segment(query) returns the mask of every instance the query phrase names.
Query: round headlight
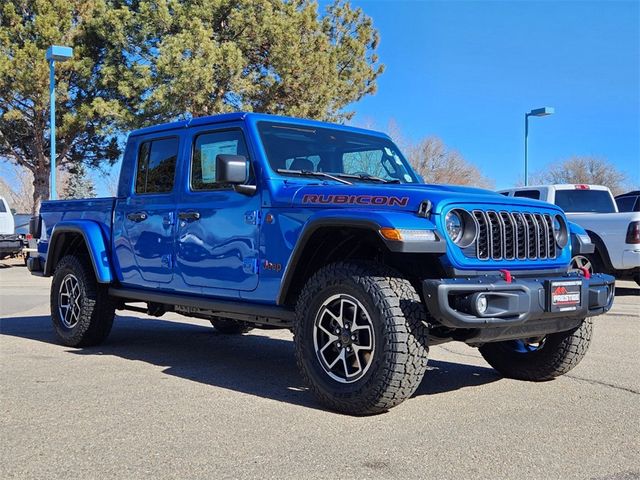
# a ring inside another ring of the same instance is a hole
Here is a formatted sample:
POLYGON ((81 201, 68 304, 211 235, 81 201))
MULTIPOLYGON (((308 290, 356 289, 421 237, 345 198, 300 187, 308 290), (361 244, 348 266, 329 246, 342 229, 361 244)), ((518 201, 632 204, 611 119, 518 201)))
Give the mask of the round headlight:
POLYGON ((454 243, 458 243, 462 236, 463 232, 463 223, 461 215, 455 210, 453 210, 446 214, 445 221, 445 225, 447 233, 450 238, 454 243))
POLYGON ((445 228, 448 236, 455 244, 461 248, 466 248, 472 244, 476 239, 477 233, 477 226, 476 222, 472 216, 468 211, 461 209, 454 209, 447 213, 445 217, 445 228))
POLYGON ((558 246, 563 249, 567 245, 569 236, 566 222, 562 215, 556 214, 553 218, 553 223, 554 237, 558 246))

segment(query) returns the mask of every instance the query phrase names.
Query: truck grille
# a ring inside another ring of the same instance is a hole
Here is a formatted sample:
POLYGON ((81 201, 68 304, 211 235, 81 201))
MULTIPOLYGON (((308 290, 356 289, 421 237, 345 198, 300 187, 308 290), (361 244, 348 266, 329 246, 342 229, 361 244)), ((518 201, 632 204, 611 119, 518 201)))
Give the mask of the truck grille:
POLYGON ((481 260, 501 260, 556 259, 557 251, 553 228, 553 218, 548 214, 523 212, 489 211, 473 210, 472 214, 478 225, 478 235, 475 245, 475 256, 481 260))

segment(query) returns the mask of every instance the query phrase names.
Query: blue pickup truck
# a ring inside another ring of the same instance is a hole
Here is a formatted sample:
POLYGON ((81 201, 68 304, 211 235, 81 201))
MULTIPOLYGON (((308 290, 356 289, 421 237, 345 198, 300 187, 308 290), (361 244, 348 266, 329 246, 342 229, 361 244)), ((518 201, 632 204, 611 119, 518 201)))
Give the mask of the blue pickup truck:
POLYGON ((116 310, 140 310, 157 317, 169 311, 210 321, 220 333, 241 334, 253 328, 284 328, 293 330, 297 363, 308 386, 326 407, 351 414, 373 414, 389 409, 412 395, 426 373, 428 346, 457 340, 478 348, 485 359, 504 376, 535 381, 547 380, 566 373, 582 359, 591 340, 592 317, 609 311, 614 297, 613 277, 568 269, 572 254, 593 252, 589 237, 554 205, 523 198, 510 198, 480 189, 425 184, 387 135, 362 129, 305 120, 250 113, 233 113, 163 124, 131 132, 124 153, 117 198, 43 202, 33 233, 38 239, 38 255, 28 259, 31 273, 52 277, 51 312, 55 333, 66 346, 87 346, 101 343, 109 334, 116 310))

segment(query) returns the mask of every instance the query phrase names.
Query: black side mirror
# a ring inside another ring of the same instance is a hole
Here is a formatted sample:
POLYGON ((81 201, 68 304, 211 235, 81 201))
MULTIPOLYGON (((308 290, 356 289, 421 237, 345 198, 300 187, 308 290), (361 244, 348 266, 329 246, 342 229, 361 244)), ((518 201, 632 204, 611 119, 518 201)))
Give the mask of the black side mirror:
POLYGON ((255 185, 246 185, 249 175, 249 161, 242 155, 218 154, 216 158, 216 183, 227 184, 233 185, 236 192, 248 195, 253 195, 257 190, 255 185))
POLYGON ((248 160, 243 156, 239 155, 219 154, 216 158, 216 183, 237 185, 246 183, 248 176, 248 160))

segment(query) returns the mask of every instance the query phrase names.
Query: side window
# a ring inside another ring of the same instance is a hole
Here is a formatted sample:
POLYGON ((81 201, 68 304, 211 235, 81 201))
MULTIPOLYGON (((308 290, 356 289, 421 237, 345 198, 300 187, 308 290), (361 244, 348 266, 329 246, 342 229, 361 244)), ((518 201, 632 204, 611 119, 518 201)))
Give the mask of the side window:
POLYGON ((142 143, 139 150, 136 177, 136 186, 135 191, 140 194, 159 193, 165 193, 169 192, 173 189, 179 142, 178 138, 164 138, 166 139, 153 140, 142 143))
POLYGON ((616 201, 619 212, 629 212, 634 211, 634 204, 636 204, 636 197, 629 196, 625 197, 617 198, 616 201))
POLYGON ((514 197, 521 197, 538 200, 540 199, 540 192, 537 190, 522 190, 514 192, 514 197))
POLYGON ((222 131, 199 134, 195 139, 191 165, 190 182, 192 190, 209 190, 213 189, 228 188, 225 184, 216 183, 216 157, 221 154, 241 155, 248 158, 248 152, 242 132, 239 130, 222 131))
POLYGON ((6 209, 4 203, 4 201, 0 199, 0 213, 6 213, 7 210, 6 209))

